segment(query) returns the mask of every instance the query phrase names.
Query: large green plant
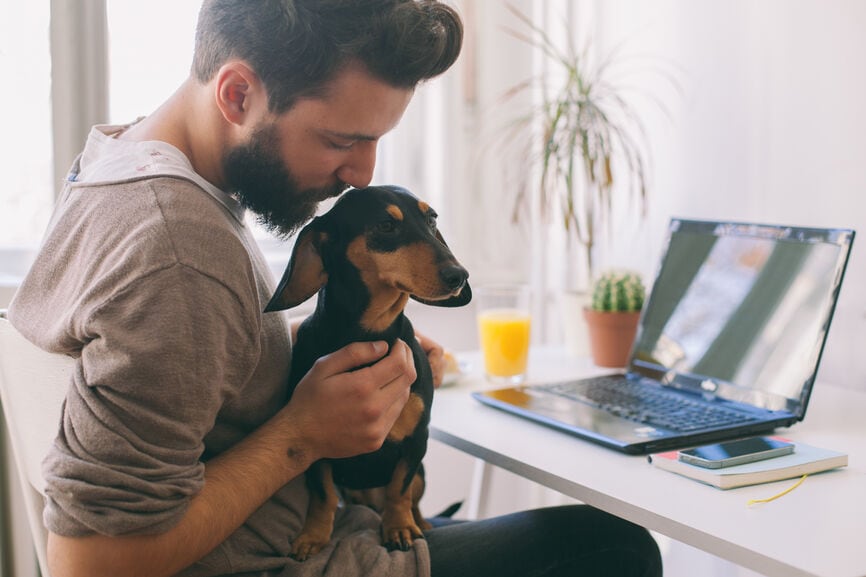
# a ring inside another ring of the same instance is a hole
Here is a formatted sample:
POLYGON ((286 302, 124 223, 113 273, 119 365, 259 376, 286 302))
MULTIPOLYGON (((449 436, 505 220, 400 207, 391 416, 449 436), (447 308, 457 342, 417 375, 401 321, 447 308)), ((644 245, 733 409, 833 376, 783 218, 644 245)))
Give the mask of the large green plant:
MULTIPOLYGON (((628 194, 639 202, 639 214, 644 217, 647 194, 648 150, 644 125, 619 88, 607 76, 616 58, 614 51, 595 66, 587 55, 588 47, 579 54, 572 41, 562 50, 545 31, 510 4, 507 8, 526 26, 526 32, 510 29, 511 35, 541 50, 553 65, 542 86, 540 103, 513 123, 509 139, 526 139, 527 135, 536 134, 540 137, 531 141, 530 159, 538 168, 538 198, 544 215, 548 217, 555 212, 561 215, 563 227, 585 248, 586 267, 591 278, 593 271, 593 250, 599 238, 599 228, 610 221, 613 186, 623 180, 627 183, 628 194)), ((532 190, 520 189, 513 215, 517 221, 532 190)), ((535 81, 529 79, 510 90, 507 97, 535 86, 535 81)))

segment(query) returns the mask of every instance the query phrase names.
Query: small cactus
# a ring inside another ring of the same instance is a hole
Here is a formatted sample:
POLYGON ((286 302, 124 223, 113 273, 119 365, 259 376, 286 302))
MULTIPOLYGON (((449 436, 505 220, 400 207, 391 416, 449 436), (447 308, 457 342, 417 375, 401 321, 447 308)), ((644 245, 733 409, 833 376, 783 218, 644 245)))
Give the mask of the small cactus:
POLYGON ((645 294, 645 289, 639 274, 628 272, 609 272, 602 275, 594 284, 591 306, 593 310, 605 312, 636 312, 641 310, 644 302, 645 294))

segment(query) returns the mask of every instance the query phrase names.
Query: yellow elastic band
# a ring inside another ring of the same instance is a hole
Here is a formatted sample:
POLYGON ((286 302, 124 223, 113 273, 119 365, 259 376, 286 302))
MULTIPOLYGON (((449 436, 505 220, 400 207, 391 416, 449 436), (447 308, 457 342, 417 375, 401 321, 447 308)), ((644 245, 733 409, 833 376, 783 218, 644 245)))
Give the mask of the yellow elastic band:
POLYGON ((804 482, 808 475, 803 475, 797 482, 790 487, 783 491, 775 495, 768 498, 760 499, 752 499, 747 502, 747 506, 751 506, 751 505, 769 502, 779 498, 789 493, 798 487, 804 482))

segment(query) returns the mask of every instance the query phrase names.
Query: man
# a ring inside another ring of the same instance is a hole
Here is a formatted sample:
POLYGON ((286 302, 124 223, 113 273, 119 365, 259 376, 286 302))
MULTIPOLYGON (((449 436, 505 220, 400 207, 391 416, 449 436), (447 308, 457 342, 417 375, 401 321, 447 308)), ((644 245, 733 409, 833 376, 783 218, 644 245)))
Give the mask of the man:
MULTIPOLYGON (((290 558, 290 545, 303 523, 308 498, 302 473, 318 458, 356 455, 378 449, 405 402, 416 373, 406 344, 354 343, 319 361, 286 402, 286 384, 291 350, 289 330, 280 314, 261 314, 272 292, 272 279, 242 217, 248 207, 275 233, 288 235, 313 215, 319 201, 371 182, 377 141, 398 123, 418 83, 449 69, 461 49, 462 25, 454 10, 430 0, 205 0, 200 13, 192 75, 156 112, 130 126, 95 127, 72 169, 36 262, 11 306, 10 320, 28 338, 47 350, 70 354, 78 359, 56 442, 45 462, 49 564, 54 577, 147 575, 431 575, 524 574, 524 568, 548 567, 555 571, 588 571, 594 564, 602 574, 655 575, 660 571, 656 546, 643 530, 588 508, 564 508, 433 529, 408 552, 389 552, 380 545, 377 515, 359 506, 339 509, 330 546, 302 564, 290 558)), ((435 365, 442 348, 426 343, 435 365)))

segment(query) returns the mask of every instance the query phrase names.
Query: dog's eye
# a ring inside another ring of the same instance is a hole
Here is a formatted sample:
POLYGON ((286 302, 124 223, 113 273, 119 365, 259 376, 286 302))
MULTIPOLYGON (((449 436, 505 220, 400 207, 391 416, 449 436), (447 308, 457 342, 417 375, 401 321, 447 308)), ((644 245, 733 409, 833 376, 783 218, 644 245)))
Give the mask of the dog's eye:
POLYGON ((429 227, 430 228, 434 230, 437 228, 437 214, 432 212, 431 212, 427 214, 427 223, 429 227))
POLYGON ((388 219, 380 222, 376 225, 376 231, 383 233, 393 233, 396 229, 396 223, 392 219, 388 219))

